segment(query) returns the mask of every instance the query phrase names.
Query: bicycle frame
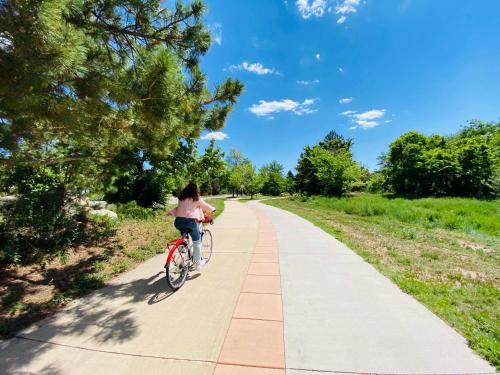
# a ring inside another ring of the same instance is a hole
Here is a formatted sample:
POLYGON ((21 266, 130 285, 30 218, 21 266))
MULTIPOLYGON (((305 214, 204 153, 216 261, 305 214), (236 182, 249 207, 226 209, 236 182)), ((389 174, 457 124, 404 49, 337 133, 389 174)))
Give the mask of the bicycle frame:
POLYGON ((167 243, 168 256, 167 257, 166 265, 167 267, 170 261, 174 253, 174 250, 178 248, 181 244, 185 244, 188 245, 185 237, 183 237, 181 238, 172 240, 167 243))
MULTIPOLYGON (((189 236, 184 235, 180 238, 172 240, 167 243, 167 249, 168 253, 167 260, 165 264, 165 267, 167 267, 171 260, 173 256, 175 249, 176 249, 182 244, 186 244, 184 245, 189 246, 189 236)), ((213 220, 212 220, 200 223, 200 230, 203 231, 203 224, 209 224, 207 223, 213 224, 213 220)), ((190 259, 191 255, 191 251, 190 250, 188 256, 190 259)))

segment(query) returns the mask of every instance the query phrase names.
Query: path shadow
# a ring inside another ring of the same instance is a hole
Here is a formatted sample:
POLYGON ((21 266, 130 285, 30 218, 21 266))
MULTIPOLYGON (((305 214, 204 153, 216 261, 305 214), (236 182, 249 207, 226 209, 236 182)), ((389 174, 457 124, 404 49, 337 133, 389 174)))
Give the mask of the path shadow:
MULTIPOLYGON (((139 329, 136 317, 137 311, 137 306, 143 304, 150 305, 164 301, 174 293, 165 280, 163 271, 149 277, 135 280, 131 282, 109 285, 71 303, 67 307, 21 332, 11 340, 0 342, 0 374, 24 374, 23 369, 44 353, 60 344, 72 343, 71 345, 86 347, 98 344, 104 347, 129 341, 138 335, 139 329), (64 339, 70 336, 71 340, 64 339)), ((59 374, 56 364, 52 364, 41 371, 37 370, 36 374, 59 374)))

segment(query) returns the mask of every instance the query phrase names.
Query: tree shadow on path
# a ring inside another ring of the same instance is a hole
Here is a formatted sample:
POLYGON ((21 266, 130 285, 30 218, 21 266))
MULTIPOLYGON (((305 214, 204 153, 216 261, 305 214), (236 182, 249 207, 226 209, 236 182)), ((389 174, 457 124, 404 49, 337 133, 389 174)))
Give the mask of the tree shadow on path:
MULTIPOLYGON (((154 304, 164 301, 173 294, 173 290, 168 286, 162 271, 147 278, 140 279, 125 283, 112 284, 100 289, 81 299, 73 302, 59 312, 22 331, 11 340, 0 342, 0 373, 13 374, 31 373, 25 370, 37 359, 43 354, 60 346, 67 346, 75 348, 88 348, 96 351, 129 341, 136 337, 139 331, 136 315, 140 306, 154 304)), ((36 373, 53 374, 59 374, 55 362, 42 368, 37 368, 36 373)))

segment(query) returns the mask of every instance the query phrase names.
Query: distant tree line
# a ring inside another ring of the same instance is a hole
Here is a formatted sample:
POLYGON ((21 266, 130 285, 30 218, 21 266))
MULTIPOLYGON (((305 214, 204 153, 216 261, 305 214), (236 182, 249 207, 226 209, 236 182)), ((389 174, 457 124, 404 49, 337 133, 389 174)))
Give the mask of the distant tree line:
POLYGON ((500 123, 487 123, 479 121, 473 121, 466 127, 454 135, 448 137, 439 135, 426 136, 416 132, 409 132, 401 136, 391 143, 387 155, 383 156, 381 168, 377 177, 379 188, 402 195, 425 196, 460 196, 481 198, 495 196, 500 193, 500 123))
POLYGON ((353 139, 347 139, 333 131, 328 134, 324 140, 313 146, 306 146, 301 154, 296 167, 297 173, 293 178, 295 191, 305 194, 316 194, 340 196, 356 191, 387 192, 407 196, 421 197, 428 196, 457 196, 483 198, 500 196, 500 123, 489 123, 478 121, 473 121, 456 134, 449 136, 436 135, 426 136, 417 132, 409 132, 402 135, 390 144, 388 152, 380 156, 380 169, 372 173, 353 159, 352 151, 353 139))

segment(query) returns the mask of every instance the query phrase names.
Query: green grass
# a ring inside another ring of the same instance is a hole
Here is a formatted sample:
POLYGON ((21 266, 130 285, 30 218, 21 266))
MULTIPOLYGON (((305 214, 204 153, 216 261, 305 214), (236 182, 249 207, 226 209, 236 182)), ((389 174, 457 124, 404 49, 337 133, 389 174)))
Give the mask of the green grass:
POLYGON ((493 365, 500 369, 500 254, 500 201, 483 201, 471 199, 449 198, 404 199, 368 194, 360 194, 349 198, 334 198, 320 197, 267 200, 264 203, 291 211, 307 219, 348 245, 381 272, 392 280, 405 292, 415 297, 467 338, 470 346, 493 365))
POLYGON ((335 199, 324 197, 314 197, 307 202, 309 206, 318 207, 334 210, 357 216, 377 216, 382 218, 401 222, 421 225, 427 228, 441 228, 449 230, 456 230, 468 233, 476 233, 494 236, 500 236, 500 201, 482 201, 474 199, 456 198, 434 198, 416 199, 390 198, 378 195, 363 194, 349 198, 339 198, 335 199))
POLYGON ((206 202, 216 208, 215 216, 216 218, 223 212, 224 208, 225 198, 208 198, 210 199, 206 199, 206 202))

